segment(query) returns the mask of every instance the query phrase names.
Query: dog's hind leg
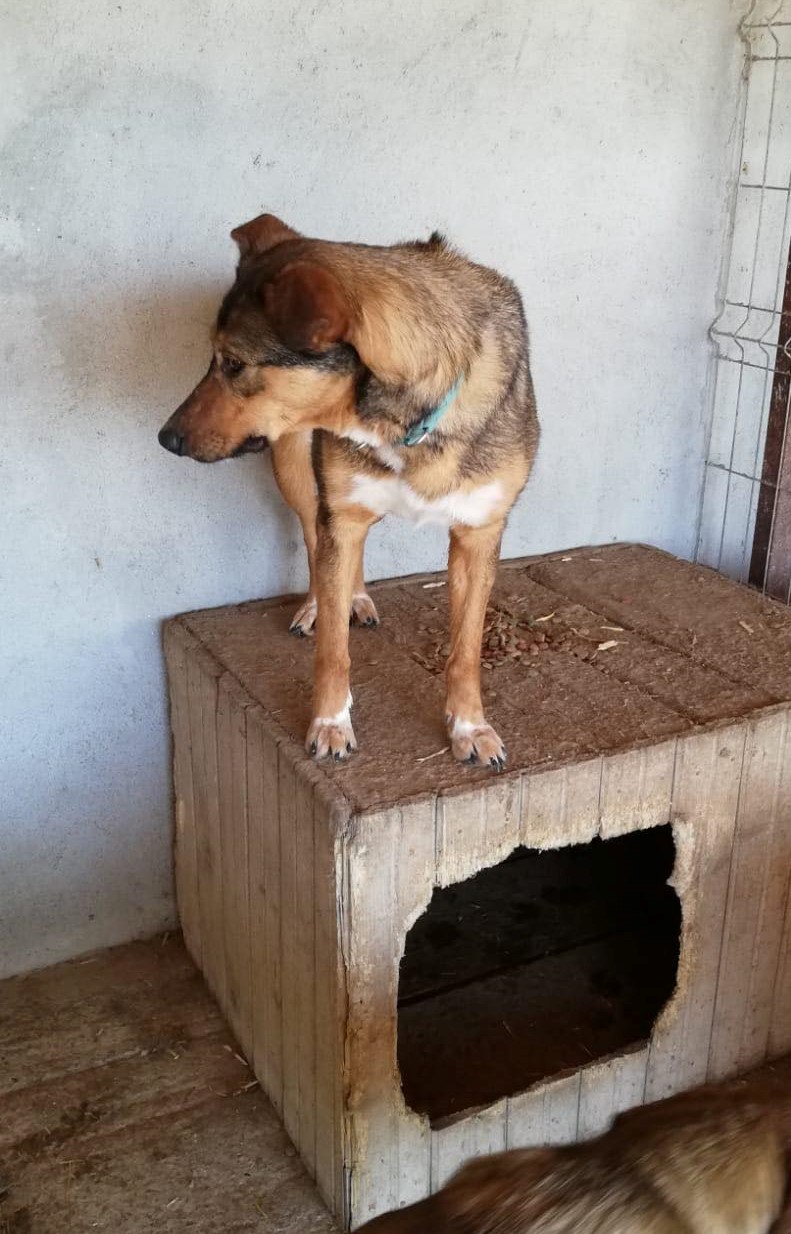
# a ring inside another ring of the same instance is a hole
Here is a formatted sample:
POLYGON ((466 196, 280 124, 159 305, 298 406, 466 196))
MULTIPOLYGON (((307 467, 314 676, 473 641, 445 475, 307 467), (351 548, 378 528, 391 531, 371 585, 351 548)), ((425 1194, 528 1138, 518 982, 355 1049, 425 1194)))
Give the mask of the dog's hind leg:
POLYGON ((485 720, 480 691, 481 646, 486 607, 494 580, 504 525, 503 521, 477 529, 461 525, 451 528, 448 575, 450 620, 450 653, 447 664, 446 723, 454 757, 461 761, 502 770, 506 760, 506 751, 497 733, 485 720))
POLYGON ((351 605, 350 623, 370 628, 378 627, 379 621, 378 614, 373 601, 365 589, 364 574, 364 549, 365 541, 363 540, 359 547, 359 555, 355 575, 351 605))
MULTIPOLYGON (((280 437, 271 447, 273 470, 278 487, 285 501, 296 513, 301 523, 308 560, 309 576, 309 588, 305 600, 293 617, 290 628, 295 635, 304 636, 313 632, 317 611, 316 584, 316 556, 318 499, 311 457, 311 433, 295 433, 280 437)), ((378 626, 378 615, 373 602, 366 592, 363 574, 364 541, 360 548, 350 608, 350 620, 367 627, 378 626)))

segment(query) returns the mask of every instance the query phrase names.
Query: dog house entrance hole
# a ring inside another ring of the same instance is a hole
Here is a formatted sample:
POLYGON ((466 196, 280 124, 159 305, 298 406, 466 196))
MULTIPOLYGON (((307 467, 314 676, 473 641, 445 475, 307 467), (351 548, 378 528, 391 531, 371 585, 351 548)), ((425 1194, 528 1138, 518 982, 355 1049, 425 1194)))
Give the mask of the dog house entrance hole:
POLYGON ((398 1009, 398 1058, 405 1101, 414 1110, 428 1115, 433 1125, 464 1111, 522 1091, 535 1083, 638 1044, 648 1037, 655 1019, 675 988, 682 912, 675 891, 667 885, 676 854, 670 825, 636 832, 618 838, 548 851, 518 849, 504 862, 456 885, 436 890, 427 909, 409 932, 400 969, 398 1009))

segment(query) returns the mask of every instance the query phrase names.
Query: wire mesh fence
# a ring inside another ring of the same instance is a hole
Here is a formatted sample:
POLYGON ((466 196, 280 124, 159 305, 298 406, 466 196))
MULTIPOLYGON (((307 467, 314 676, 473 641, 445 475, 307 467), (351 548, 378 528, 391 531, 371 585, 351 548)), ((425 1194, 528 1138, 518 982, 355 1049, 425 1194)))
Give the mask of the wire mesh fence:
POLYGON ((713 416, 706 468, 697 559, 791 603, 791 443, 789 439, 789 403, 791 395, 791 275, 789 271, 789 242, 791 238, 791 0, 755 0, 741 28, 747 51, 743 125, 733 227, 723 306, 710 331, 716 350, 713 416))

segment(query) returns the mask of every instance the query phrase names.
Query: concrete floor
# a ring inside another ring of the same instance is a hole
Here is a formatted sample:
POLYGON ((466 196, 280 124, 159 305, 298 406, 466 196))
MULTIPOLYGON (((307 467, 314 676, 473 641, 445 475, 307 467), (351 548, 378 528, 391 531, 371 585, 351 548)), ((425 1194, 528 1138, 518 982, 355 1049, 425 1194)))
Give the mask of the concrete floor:
POLYGON ((178 936, 120 947, 0 983, 0 1234, 122 1234, 257 1231, 261 1234, 330 1234, 336 1229, 267 1100, 259 1090, 178 936))

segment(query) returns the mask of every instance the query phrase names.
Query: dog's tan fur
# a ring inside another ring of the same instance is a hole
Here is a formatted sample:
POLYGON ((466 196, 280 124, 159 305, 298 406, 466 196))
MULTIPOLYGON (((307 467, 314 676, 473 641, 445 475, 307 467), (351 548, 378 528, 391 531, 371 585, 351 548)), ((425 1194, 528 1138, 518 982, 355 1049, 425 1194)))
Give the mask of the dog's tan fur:
POLYGON ((178 452, 210 462, 271 443, 276 481, 302 522, 310 569, 310 592, 294 623, 304 631, 316 620, 317 641, 313 717, 306 744, 316 757, 345 758, 356 746, 349 713, 348 614, 373 625, 377 614, 364 588, 362 566, 366 534, 396 490, 407 506, 447 520, 449 532, 450 655, 448 660, 446 719, 455 757, 501 768, 506 756, 501 740, 484 718, 480 692, 480 645, 484 616, 507 515, 528 477, 537 446, 538 430, 527 352, 527 334, 518 293, 507 279, 462 257, 440 238, 382 248, 305 239, 275 217, 263 215, 233 232, 241 253, 236 282, 224 300, 213 336, 214 358, 208 373, 163 429, 178 441, 178 452), (404 433, 460 383, 443 420, 424 442, 405 447, 404 433))
POLYGON ((427 1200, 379 1218, 362 1227, 364 1234, 769 1234, 788 1234, 791 1214, 784 1206, 791 1142, 791 1095, 784 1102, 770 1101, 745 1090, 706 1089, 634 1110, 618 1118, 607 1134, 588 1142, 568 1147, 515 1150, 468 1162, 441 1192, 427 1200))

